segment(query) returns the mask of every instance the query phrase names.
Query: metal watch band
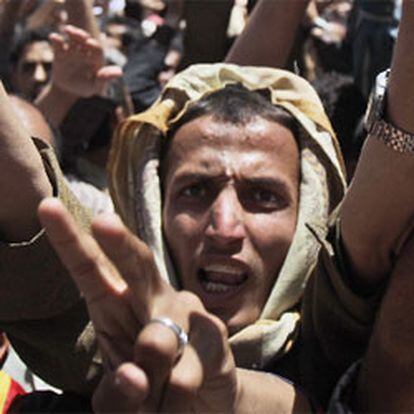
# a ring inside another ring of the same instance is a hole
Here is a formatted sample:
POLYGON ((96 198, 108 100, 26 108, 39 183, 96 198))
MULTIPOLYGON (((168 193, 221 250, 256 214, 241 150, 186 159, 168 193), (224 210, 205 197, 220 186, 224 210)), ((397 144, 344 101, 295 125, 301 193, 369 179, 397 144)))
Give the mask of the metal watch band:
POLYGON ((403 153, 414 153, 414 134, 410 134, 401 130, 389 123, 383 120, 377 120, 374 124, 370 133, 378 139, 383 142, 389 147, 398 152, 403 153))

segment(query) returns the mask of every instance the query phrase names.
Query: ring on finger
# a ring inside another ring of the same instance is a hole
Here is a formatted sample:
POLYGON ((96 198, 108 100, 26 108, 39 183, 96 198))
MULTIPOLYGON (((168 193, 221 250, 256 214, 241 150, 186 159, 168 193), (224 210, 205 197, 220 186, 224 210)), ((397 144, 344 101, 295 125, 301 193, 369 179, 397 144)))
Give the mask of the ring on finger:
POLYGON ((184 348, 188 343, 188 335, 181 327, 168 317, 155 317, 148 322, 148 324, 154 323, 158 323, 163 325, 171 330, 175 335, 177 339, 178 344, 177 357, 178 358, 182 355, 184 348))

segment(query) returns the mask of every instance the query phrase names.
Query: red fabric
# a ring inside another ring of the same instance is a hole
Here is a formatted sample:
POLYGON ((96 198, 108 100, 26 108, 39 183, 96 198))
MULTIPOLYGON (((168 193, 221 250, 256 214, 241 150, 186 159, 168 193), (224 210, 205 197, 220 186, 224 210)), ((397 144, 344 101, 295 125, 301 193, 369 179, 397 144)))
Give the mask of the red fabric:
POLYGON ((26 393, 19 383, 13 380, 9 375, 2 371, 0 371, 0 414, 6 414, 8 411, 15 397, 19 395, 24 395, 26 393))

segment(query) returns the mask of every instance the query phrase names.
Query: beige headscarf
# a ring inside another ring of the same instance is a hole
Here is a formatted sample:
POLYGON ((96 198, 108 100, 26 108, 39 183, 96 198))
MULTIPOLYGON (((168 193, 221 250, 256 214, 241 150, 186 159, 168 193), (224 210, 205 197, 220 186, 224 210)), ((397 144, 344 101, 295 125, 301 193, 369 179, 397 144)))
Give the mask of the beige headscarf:
POLYGON ((319 244, 308 227, 312 228, 321 238, 326 236, 328 216, 338 204, 344 195, 345 185, 343 162, 333 130, 315 91, 305 80, 287 71, 255 67, 240 67, 228 64, 207 65, 195 65, 175 76, 168 84, 157 102, 146 112, 131 117, 119 128, 110 157, 110 190, 117 210, 128 227, 149 245, 154 252, 159 270, 162 276, 177 287, 176 279, 162 235, 162 213, 160 183, 158 172, 161 144, 170 125, 184 114, 189 104, 231 83, 240 83, 250 90, 268 89, 273 104, 283 107, 297 119, 304 131, 298 138, 301 154, 301 169, 300 202, 295 236, 284 263, 259 320, 236 334, 230 340, 238 366, 261 369, 289 350, 295 337, 300 316, 298 307, 306 282, 316 263, 319 244))

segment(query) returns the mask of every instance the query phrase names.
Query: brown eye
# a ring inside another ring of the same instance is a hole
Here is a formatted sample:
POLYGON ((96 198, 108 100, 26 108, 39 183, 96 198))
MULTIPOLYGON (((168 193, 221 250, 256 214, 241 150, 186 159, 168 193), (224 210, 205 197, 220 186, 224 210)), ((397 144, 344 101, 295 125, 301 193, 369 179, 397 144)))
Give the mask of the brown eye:
POLYGON ((286 206, 286 202, 285 198, 276 191, 272 189, 264 188, 261 186, 258 187, 254 186, 247 189, 240 194, 242 201, 246 207, 254 211, 269 211, 280 210, 286 206))
POLYGON ((277 200, 277 196, 270 191, 266 190, 256 190, 253 194, 255 200, 259 202, 276 202, 277 200))
POLYGON ((207 192, 206 187, 204 184, 193 184, 183 189, 182 194, 183 196, 193 198, 200 198, 205 196, 207 192))
POLYGON ((22 66, 22 71, 27 74, 33 73, 35 70, 36 64, 31 62, 24 62, 22 66))
POLYGON ((44 68, 44 70, 48 73, 50 73, 52 69, 52 63, 48 62, 47 62, 43 64, 44 68))

